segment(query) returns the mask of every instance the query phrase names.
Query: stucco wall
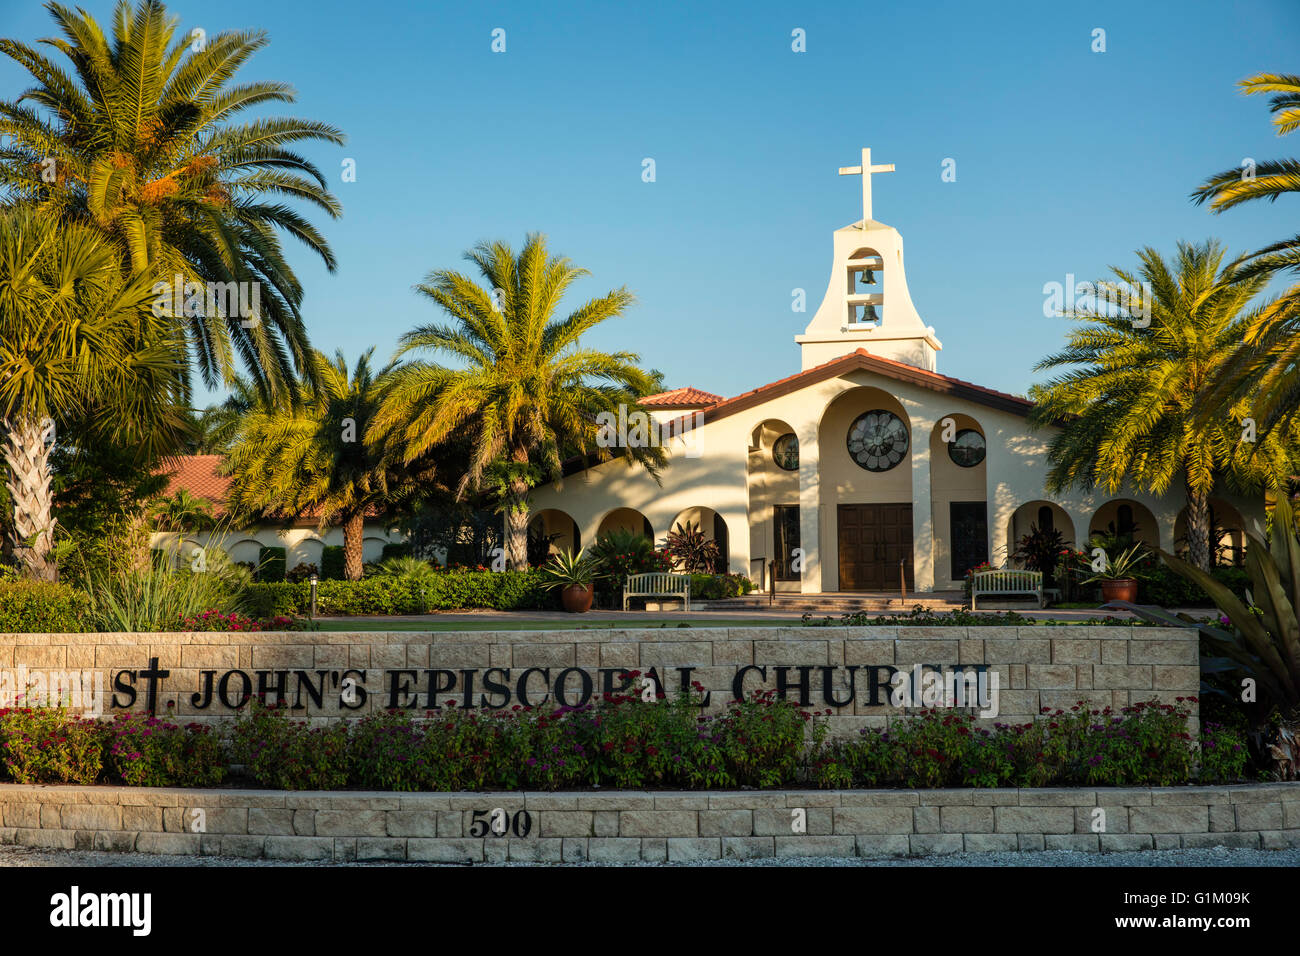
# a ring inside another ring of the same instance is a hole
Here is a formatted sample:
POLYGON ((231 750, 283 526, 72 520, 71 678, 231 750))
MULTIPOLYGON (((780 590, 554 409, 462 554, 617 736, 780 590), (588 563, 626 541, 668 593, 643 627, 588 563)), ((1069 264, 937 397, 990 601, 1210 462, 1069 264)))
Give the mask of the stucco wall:
MULTIPOLYGON (((1151 538, 1165 548, 1173 545, 1175 521, 1185 502, 1178 484, 1161 498, 1124 487, 1114 494, 1100 490, 1045 494, 1050 430, 1031 432, 1022 416, 858 369, 835 378, 820 381, 702 425, 693 438, 699 457, 685 457, 685 444, 675 438, 660 485, 643 470, 612 461, 534 491, 533 509, 558 508, 579 521, 584 542, 592 541, 602 518, 617 507, 632 507, 646 516, 660 536, 674 517, 689 507, 709 507, 724 515, 730 534, 731 570, 749 572, 751 557, 770 558, 771 504, 790 495, 795 479, 767 474, 752 475, 749 449, 755 429, 767 421, 785 423, 799 438, 798 498, 805 565, 799 589, 812 594, 838 587, 836 505, 842 502, 912 502, 913 508, 914 577, 917 591, 958 587, 949 575, 947 502, 978 493, 970 475, 953 476, 945 451, 933 443, 936 429, 947 415, 985 434, 987 453, 982 469, 988 524, 990 560, 997 566, 1008 559, 1008 540, 1024 532, 1012 527, 1013 513, 1027 502, 1049 501, 1060 506, 1071 520, 1077 545, 1104 504, 1115 499, 1133 499, 1153 515, 1151 538), (911 441, 907 458, 890 472, 872 475, 849 460, 844 435, 853 418, 872 407, 890 408, 911 426, 911 441)), ((1263 517, 1263 502, 1246 502, 1226 495, 1248 522, 1263 517)))

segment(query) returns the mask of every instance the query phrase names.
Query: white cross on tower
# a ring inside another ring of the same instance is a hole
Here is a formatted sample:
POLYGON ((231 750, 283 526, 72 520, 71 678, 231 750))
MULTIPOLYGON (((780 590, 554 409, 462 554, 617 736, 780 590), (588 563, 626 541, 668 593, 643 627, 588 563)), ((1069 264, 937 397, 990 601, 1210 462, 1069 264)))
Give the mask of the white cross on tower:
POLYGON ((894 164, 871 165, 870 148, 863 148, 861 152, 861 166, 841 167, 838 171, 840 175, 862 175, 863 221, 863 228, 866 229, 866 223, 871 220, 872 210, 871 175, 874 173, 891 172, 895 170, 894 164))

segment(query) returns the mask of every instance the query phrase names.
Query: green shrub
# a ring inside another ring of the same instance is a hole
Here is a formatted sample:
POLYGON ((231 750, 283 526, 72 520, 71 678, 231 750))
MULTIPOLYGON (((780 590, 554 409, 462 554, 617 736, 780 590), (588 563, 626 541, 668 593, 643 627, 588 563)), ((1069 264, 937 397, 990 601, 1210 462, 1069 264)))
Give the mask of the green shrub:
POLYGON ((0 584, 0 633, 74 633, 86 630, 90 602, 85 594, 66 584, 40 581, 20 580, 2 580, 0 584))
POLYGON ((287 565, 287 551, 285 547, 270 547, 264 546, 259 548, 258 562, 256 578, 259 583, 266 582, 279 582, 285 580, 287 565))
POLYGON ((314 563, 300 562, 285 573, 285 580, 296 583, 303 582, 309 582, 312 575, 320 577, 318 566, 314 563))
POLYGON ((1217 784, 1235 782, 1244 777, 1249 757, 1245 739, 1240 732, 1213 721, 1203 721, 1200 738, 1198 782, 1205 784, 1217 784))
MULTIPOLYGON (((1214 602, 1200 586, 1162 563, 1153 567, 1139 586, 1139 603, 1159 606, 1165 608, 1190 607, 1214 607, 1214 602)), ((1245 590, 1250 587, 1250 577, 1244 569, 1233 567, 1216 567, 1211 570, 1211 576, 1229 588, 1237 597, 1243 597, 1245 590)))
POLYGON ((381 552, 380 562, 391 558, 412 557, 412 547, 410 543, 406 542, 390 542, 383 545, 381 552))
POLYGON ((711 574, 697 573, 691 574, 690 595, 693 600, 718 600, 750 593, 755 587, 747 576, 736 574, 711 574))
MULTIPOLYGON (((421 614, 429 611, 480 608, 511 610, 550 608, 557 606, 558 598, 543 589, 539 570, 494 572, 454 570, 433 570, 425 580, 377 573, 358 581, 320 581, 318 587, 317 614, 334 616, 421 614)), ((261 618, 283 615, 292 617, 307 615, 310 603, 310 586, 305 583, 283 583, 255 584, 248 589, 249 614, 261 618)))
POLYGON ((107 762, 111 772, 129 786, 178 786, 205 787, 220 784, 227 774, 227 756, 219 738, 202 725, 190 724, 183 727, 148 715, 138 714, 120 714, 108 725, 107 762))
POLYGON ((345 561, 344 548, 340 546, 331 546, 327 545, 322 548, 320 563, 320 578, 330 580, 343 580, 345 575, 345 561))
POLYGON ((94 784, 103 772, 107 730, 102 723, 70 714, 62 708, 37 707, 0 710, 0 747, 5 771, 13 782, 23 784, 54 784, 59 783, 94 784))
POLYGON ((255 701, 250 703, 250 711, 240 716, 233 729, 231 751, 234 761, 242 765, 245 773, 261 786, 286 790, 340 789, 346 785, 350 776, 348 730, 346 723, 341 721, 327 727, 310 729, 305 722, 290 720, 284 708, 264 706, 255 701))
MULTIPOLYGON (((845 786, 923 788, 967 786, 984 787, 1101 786, 1169 786, 1190 781, 1195 754, 1187 724, 1190 711, 1181 697, 1175 706, 1144 701, 1116 712, 1110 708, 1090 709, 1081 702, 1068 710, 1044 711, 1038 720, 1023 724, 995 724, 993 729, 976 726, 974 716, 954 711, 928 710, 899 720, 887 730, 865 728, 858 740, 836 740, 814 747, 809 759, 812 782, 826 788, 845 786)), ((1211 765, 1211 777, 1221 771, 1211 765)))

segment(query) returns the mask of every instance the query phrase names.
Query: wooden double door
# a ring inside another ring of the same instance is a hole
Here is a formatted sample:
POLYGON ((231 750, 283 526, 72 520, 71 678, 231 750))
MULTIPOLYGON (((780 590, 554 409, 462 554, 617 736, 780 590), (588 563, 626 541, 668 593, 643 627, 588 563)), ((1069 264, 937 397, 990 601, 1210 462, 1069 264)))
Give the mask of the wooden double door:
POLYGON ((912 503, 891 503, 887 504, 841 504, 837 506, 839 591, 855 591, 898 590, 901 584, 900 565, 909 591, 914 588, 912 503))

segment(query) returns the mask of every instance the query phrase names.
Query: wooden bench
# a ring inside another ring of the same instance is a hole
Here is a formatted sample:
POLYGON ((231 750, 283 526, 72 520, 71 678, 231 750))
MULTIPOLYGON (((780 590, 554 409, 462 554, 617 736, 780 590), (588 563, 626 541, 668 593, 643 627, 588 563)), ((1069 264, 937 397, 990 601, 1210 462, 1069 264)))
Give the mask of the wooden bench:
POLYGON ((623 591, 623 610, 627 612, 629 598, 636 597, 659 598, 681 598, 684 602, 684 611, 690 611, 690 576, 665 572, 630 575, 626 579, 623 591))
POLYGON ((1040 608, 1047 606, 1042 584, 1042 572, 1008 569, 975 572, 972 576, 971 589, 971 611, 977 610, 977 597, 982 596, 998 595, 1019 596, 1032 596, 1036 598, 1040 608))

